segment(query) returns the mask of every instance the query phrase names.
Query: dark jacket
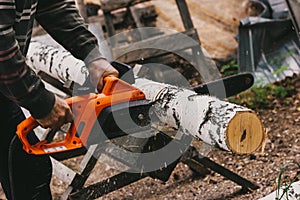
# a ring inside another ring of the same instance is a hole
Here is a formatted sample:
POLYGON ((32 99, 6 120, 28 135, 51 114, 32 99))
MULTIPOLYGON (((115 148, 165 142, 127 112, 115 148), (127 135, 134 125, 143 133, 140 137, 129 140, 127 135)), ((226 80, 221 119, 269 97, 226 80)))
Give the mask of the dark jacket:
POLYGON ((35 18, 41 26, 58 42, 74 55, 75 57, 88 63, 101 57, 100 53, 97 46, 97 40, 87 29, 75 6, 75 2, 71 0, 0 0, 0 92, 10 99, 14 101, 19 105, 29 110, 33 116, 38 119, 44 117, 49 114, 54 104, 55 100, 54 94, 46 90, 44 85, 40 80, 25 63, 25 58, 30 42, 34 20, 35 18))

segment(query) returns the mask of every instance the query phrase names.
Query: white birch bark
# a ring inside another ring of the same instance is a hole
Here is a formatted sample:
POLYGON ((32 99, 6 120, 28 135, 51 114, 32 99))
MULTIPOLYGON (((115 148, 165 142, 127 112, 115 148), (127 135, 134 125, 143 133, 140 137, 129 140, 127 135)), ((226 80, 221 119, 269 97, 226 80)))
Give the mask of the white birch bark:
POLYGON ((27 55, 26 63, 37 73, 40 71, 42 71, 64 83, 68 82, 73 81, 81 85, 84 83, 88 75, 87 69, 83 61, 79 60, 74 57, 66 50, 57 48, 53 46, 44 44, 37 41, 33 41, 30 45, 27 55))
POLYGON ((170 126, 176 129, 181 129, 183 132, 201 140, 211 145, 217 146, 224 150, 233 151, 236 153, 249 153, 256 150, 260 147, 264 138, 263 129, 259 119, 246 122, 238 122, 240 127, 235 127, 234 124, 230 127, 230 122, 234 120, 247 120, 248 116, 244 118, 235 119, 238 113, 241 114, 247 114, 253 117, 257 117, 255 113, 249 109, 235 104, 229 103, 207 95, 197 95, 194 91, 156 82, 141 78, 137 78, 135 85, 145 93, 146 98, 154 102, 154 111, 160 120, 170 126), (244 144, 242 143, 252 143, 250 148, 249 144, 244 144), (258 139, 261 141, 251 141, 258 139), (248 145, 248 147, 243 147, 243 145, 248 145), (255 124, 251 124, 251 122, 255 122, 255 124), (241 147, 235 146, 237 145, 241 145, 241 147), (255 131, 260 129, 257 133, 255 131))

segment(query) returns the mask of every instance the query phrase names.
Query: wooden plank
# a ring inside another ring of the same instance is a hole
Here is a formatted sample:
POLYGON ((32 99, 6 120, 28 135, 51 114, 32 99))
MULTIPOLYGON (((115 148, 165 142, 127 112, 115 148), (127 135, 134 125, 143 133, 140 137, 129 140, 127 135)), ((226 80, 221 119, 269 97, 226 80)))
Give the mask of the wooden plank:
MULTIPOLYGON (((112 19, 112 22, 114 25, 115 26, 124 22, 125 12, 127 11, 123 10, 121 10, 119 11, 111 14, 113 15, 112 19)), ((105 25, 105 21, 104 16, 103 14, 99 14, 101 15, 89 17, 87 21, 88 21, 89 24, 94 23, 99 23, 103 26, 105 25)))
POLYGON ((177 33, 169 35, 165 35, 161 37, 155 37, 147 39, 141 41, 115 48, 112 49, 114 58, 121 58, 122 62, 129 63, 140 60, 158 56, 168 54, 171 52, 175 52, 193 47, 200 45, 196 41, 191 39, 187 39, 188 37, 192 37, 196 34, 196 30, 190 30, 183 33, 177 33), (167 51, 160 50, 162 48, 166 49, 167 51))
POLYGON ((194 27, 190 14, 189 9, 188 11, 188 7, 185 0, 176 0, 176 1, 178 8, 179 11, 184 25, 185 30, 193 29, 194 27))
MULTIPOLYGON (((111 22, 113 25, 115 30, 123 29, 127 29, 127 27, 138 26, 136 27, 155 26, 157 15, 154 5, 148 4, 150 5, 138 6, 134 6, 129 8, 133 8, 136 19, 135 21, 139 22, 135 25, 133 20, 129 20, 127 14, 127 10, 125 9, 121 9, 117 11, 111 12, 111 22)), ((105 21, 103 13, 101 13, 97 16, 92 16, 87 19, 88 24, 95 23, 99 23, 103 26, 105 25, 105 21)), ((106 28, 105 30, 104 28, 105 32, 107 32, 106 28)))
POLYGON ((51 157, 51 160, 53 168, 53 174, 59 178, 60 180, 69 185, 73 180, 76 174, 73 170, 69 168, 62 163, 58 161, 51 157))
POLYGON ((296 30, 296 32, 300 40, 300 1, 298 0, 286 0, 286 1, 288 5, 290 14, 292 17, 293 22, 296 30))
MULTIPOLYGON (((113 17, 111 13, 109 12, 104 12, 104 18, 107 30, 108 36, 112 36, 115 35, 115 30, 113 22, 113 17)), ((114 45, 113 43, 112 45, 114 45)))
POLYGON ((101 4, 101 8, 104 12, 108 12, 122 8, 132 6, 136 4, 137 4, 141 3, 146 2, 151 0, 100 0, 101 4))

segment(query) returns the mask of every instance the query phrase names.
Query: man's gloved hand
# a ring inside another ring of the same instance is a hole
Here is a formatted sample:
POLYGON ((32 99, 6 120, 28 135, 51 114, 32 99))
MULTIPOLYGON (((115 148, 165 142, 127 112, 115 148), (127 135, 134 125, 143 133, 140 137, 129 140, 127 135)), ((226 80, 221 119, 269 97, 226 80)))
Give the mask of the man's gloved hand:
MULTIPOLYGON (((46 128, 50 128, 52 129, 60 127, 64 124, 69 123, 67 122, 72 122, 73 118, 72 112, 68 104, 62 99, 56 96, 55 103, 50 113, 45 117, 41 119, 36 119, 39 124, 43 127, 46 128)), ((99 59, 90 63, 88 67, 89 72, 90 76, 90 80, 94 87, 96 87, 98 91, 101 91, 103 86, 103 78, 107 77, 108 76, 113 76, 117 77, 118 76, 118 72, 109 62, 104 59, 99 59)))
POLYGON ((102 90, 103 84, 103 78, 107 77, 108 76, 113 76, 118 77, 119 73, 118 72, 109 62, 104 59, 99 59, 90 63, 88 66, 89 73, 90 77, 90 81, 95 88, 100 92, 102 90))

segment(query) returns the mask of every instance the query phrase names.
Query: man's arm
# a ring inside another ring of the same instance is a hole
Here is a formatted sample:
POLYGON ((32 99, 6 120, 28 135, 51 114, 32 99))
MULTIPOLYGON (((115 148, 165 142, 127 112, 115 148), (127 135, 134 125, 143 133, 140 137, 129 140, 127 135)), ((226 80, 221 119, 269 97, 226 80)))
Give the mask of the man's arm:
POLYGON ((72 55, 79 59, 83 60, 88 68, 90 75, 90 79, 93 85, 100 91, 102 88, 103 82, 103 78, 107 76, 118 76, 118 71, 113 68, 103 57, 100 52, 97 41, 96 37, 89 31, 87 29, 82 17, 80 16, 75 4, 75 0, 40 0, 37 8, 37 12, 36 19, 42 26, 52 37, 69 51, 70 51, 72 55))
POLYGON ((91 62, 100 58, 103 58, 101 54, 97 45, 97 40, 95 36, 87 30, 86 24, 85 24, 76 7, 74 0, 40 0, 38 4, 37 11, 36 19, 45 30, 58 42, 74 56, 79 59, 84 61, 87 65, 91 62))
POLYGON ((15 37, 15 33, 13 29, 13 25, 15 20, 15 7, 14 0, 0 0, 0 92, 13 101, 29 110, 34 118, 41 118, 46 116, 51 110, 55 102, 55 98, 53 94, 47 91, 41 81, 29 68, 26 64, 23 56, 20 50, 19 45, 15 37))

